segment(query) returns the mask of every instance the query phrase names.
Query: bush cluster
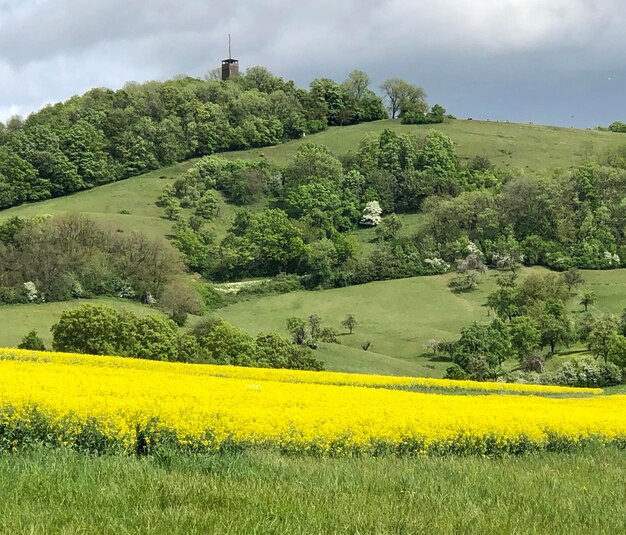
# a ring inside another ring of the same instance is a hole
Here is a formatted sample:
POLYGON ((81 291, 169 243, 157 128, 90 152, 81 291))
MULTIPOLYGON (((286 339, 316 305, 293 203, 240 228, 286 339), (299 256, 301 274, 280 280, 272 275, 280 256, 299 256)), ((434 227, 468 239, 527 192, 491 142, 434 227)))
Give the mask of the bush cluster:
MULTIPOLYGON (((213 318, 197 323, 190 332, 181 332, 173 321, 160 315, 138 316, 127 311, 120 311, 107 306, 90 304, 64 311, 59 320, 52 328, 53 348, 58 351, 98 355, 115 355, 165 361, 196 362, 261 367, 319 370, 323 368, 323 363, 314 357, 309 349, 295 344, 275 333, 261 333, 255 338, 220 319, 213 318)), ((24 339, 24 343, 32 344, 35 339, 31 333, 24 339)))

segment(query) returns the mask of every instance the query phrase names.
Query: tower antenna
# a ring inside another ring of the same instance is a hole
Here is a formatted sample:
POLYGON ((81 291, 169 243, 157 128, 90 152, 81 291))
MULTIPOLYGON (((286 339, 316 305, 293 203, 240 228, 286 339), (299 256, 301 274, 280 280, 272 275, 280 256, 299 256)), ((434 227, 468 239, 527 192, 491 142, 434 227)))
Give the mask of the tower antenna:
POLYGON ((229 32, 228 36, 229 48, 229 59, 232 59, 231 46, 231 35, 229 32))

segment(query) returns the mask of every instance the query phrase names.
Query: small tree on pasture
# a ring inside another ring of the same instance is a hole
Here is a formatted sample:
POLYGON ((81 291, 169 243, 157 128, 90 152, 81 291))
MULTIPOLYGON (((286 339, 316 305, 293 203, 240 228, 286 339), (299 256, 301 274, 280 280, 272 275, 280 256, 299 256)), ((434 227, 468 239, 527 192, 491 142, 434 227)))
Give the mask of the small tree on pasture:
POLYGON ((579 286, 584 283, 584 279, 577 268, 571 268, 562 274, 562 278, 570 293, 574 288, 579 286))
POLYGON ((311 337, 313 341, 317 341, 320 337, 321 333, 321 326, 322 320, 320 316, 316 314, 309 315, 308 322, 309 324, 311 337))
POLYGON ((300 345, 306 345, 309 337, 309 334, 306 329, 306 322, 303 318, 297 317, 291 317, 286 320, 288 332, 291 334, 293 343, 300 345))
POLYGON ((342 326, 343 326, 349 330, 349 334, 353 334, 353 330, 355 329, 358 324, 358 323, 355 317, 351 314, 347 314, 345 318, 342 322, 342 326))
POLYGON ((584 308, 585 312, 589 311, 588 310, 588 307, 592 305, 596 302, 596 296, 594 292, 585 292, 580 300, 580 304, 585 307, 584 308))

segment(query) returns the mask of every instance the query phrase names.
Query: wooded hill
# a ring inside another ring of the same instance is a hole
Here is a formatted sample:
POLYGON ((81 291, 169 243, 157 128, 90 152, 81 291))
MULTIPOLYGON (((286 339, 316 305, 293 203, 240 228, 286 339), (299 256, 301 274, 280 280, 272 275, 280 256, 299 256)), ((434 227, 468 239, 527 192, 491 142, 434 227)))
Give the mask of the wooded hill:
POLYGON ((190 158, 227 150, 239 150, 276 144, 337 125, 344 125, 385 118, 386 112, 381 99, 363 84, 363 73, 353 74, 342 85, 328 79, 313 80, 309 90, 297 88, 293 82, 287 82, 261 67, 247 69, 246 74, 227 81, 205 81, 187 77, 166 82, 128 83, 120 91, 98 88, 64 102, 49 106, 23 119, 14 117, 0 127, 0 208, 59 196, 112 182, 190 158))

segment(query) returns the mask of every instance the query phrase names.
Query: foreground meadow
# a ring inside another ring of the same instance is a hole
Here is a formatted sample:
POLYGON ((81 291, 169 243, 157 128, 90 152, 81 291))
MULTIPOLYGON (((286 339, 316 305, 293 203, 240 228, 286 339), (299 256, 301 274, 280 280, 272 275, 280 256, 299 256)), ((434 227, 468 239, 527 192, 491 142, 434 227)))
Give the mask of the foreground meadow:
POLYGON ((475 453, 480 454, 519 453, 543 450, 568 450, 590 444, 622 445, 626 437, 626 395, 604 396, 599 390, 478 383, 435 380, 178 364, 111 357, 33 352, 6 349, 0 351, 0 446, 5 450, 17 449, 25 443, 41 443, 92 451, 119 451, 149 453, 165 446, 192 452, 209 452, 254 449, 321 455, 346 456, 354 455, 475 453))
POLYGON ((229 453, 221 455, 187 455, 162 453, 146 457, 122 456, 96 456, 61 450, 40 450, 0 455, 0 533, 37 535, 62 534, 108 535, 179 534, 215 534, 224 535, 279 534, 457 535, 524 534, 577 535, 625 533, 626 454, 613 448, 594 448, 562 455, 541 452, 523 456, 485 457, 481 456, 349 458, 290 457, 268 452, 229 453))

